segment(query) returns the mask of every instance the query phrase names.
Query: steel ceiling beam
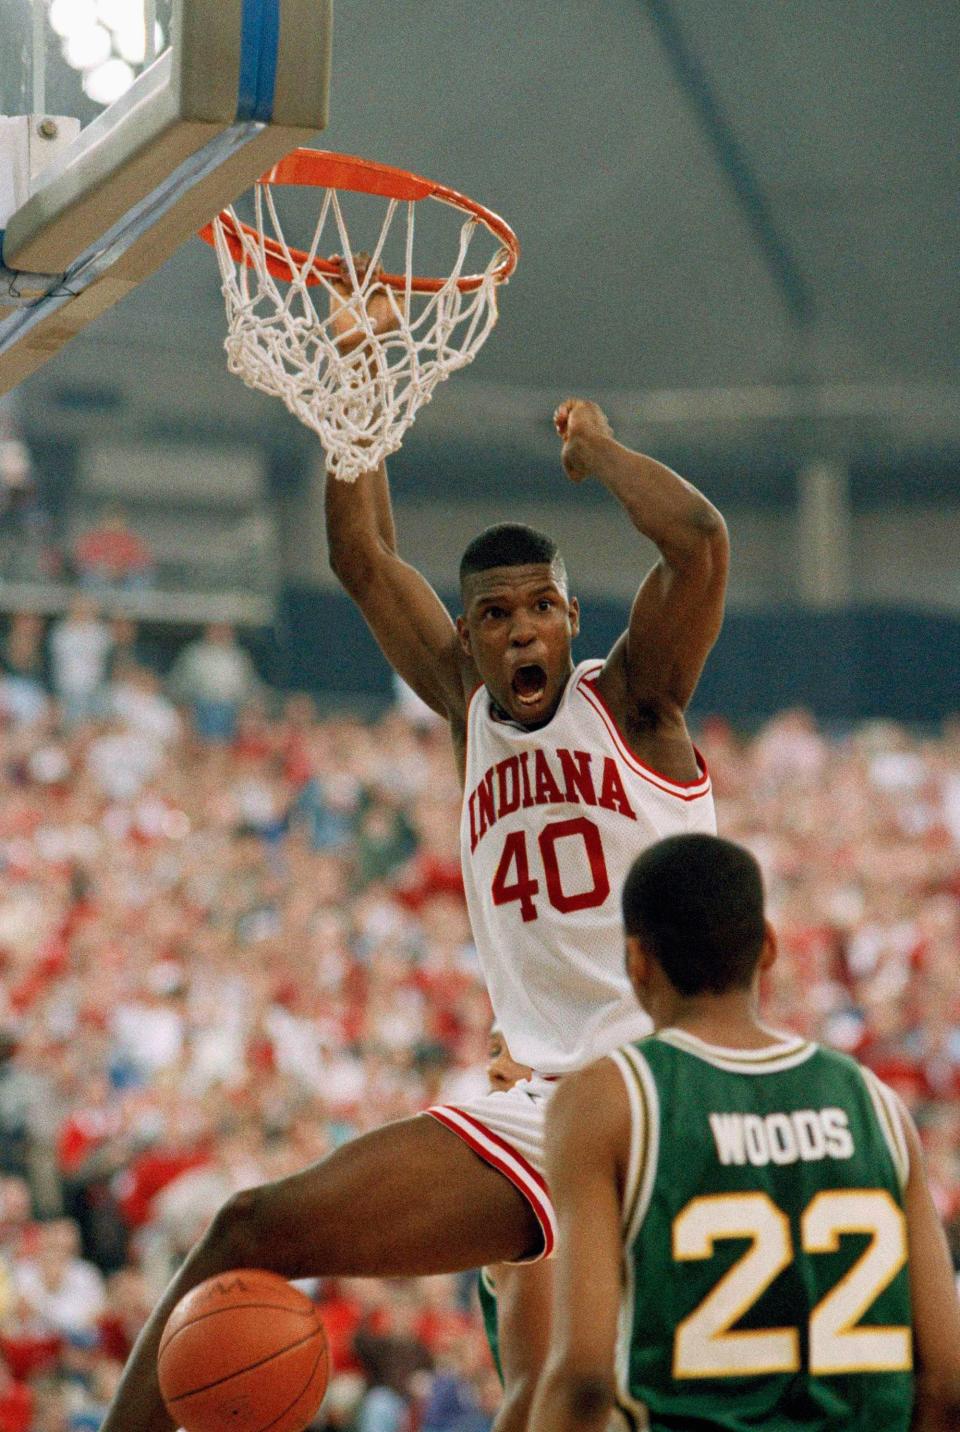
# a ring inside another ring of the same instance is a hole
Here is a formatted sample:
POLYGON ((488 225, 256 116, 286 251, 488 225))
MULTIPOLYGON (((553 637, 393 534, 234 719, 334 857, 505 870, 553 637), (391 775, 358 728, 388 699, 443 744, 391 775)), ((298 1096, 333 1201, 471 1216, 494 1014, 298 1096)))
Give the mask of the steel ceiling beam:
POLYGON ((660 43, 671 69, 690 103, 717 161, 733 192, 734 196, 791 319, 801 329, 807 328, 816 318, 816 307, 812 292, 786 237, 779 228, 764 190, 722 107, 706 68, 684 37, 671 0, 641 0, 651 17, 660 43))

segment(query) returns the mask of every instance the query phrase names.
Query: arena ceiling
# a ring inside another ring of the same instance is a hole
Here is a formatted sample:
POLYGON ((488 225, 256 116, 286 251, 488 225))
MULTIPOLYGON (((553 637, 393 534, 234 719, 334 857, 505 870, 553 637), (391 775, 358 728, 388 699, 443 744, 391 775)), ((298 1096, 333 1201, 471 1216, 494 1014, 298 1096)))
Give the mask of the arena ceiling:
MULTIPOLYGON (((336 7, 331 122, 319 145, 410 167, 476 195, 515 224, 523 249, 520 267, 502 302, 500 325, 473 367, 442 389, 407 442, 413 454, 450 448, 465 456, 527 454, 515 469, 521 481, 548 458, 550 408, 570 390, 605 400, 626 438, 688 448, 725 442, 759 470, 776 468, 785 433, 876 454, 953 454, 960 446, 956 216, 959 13, 953 0, 789 0, 525 0, 466 5, 443 0, 341 0, 336 7)), ((24 420, 31 431, 311 442, 276 404, 250 393, 224 370, 222 305, 209 250, 194 240, 146 284, 73 342, 19 391, 24 420)))

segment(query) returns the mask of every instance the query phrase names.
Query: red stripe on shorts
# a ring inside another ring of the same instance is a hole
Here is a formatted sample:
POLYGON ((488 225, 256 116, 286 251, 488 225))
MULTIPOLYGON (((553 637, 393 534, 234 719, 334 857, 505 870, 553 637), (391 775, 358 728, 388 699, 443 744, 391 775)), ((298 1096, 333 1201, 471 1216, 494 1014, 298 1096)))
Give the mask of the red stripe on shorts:
POLYGON ((435 1106, 425 1111, 459 1137, 481 1158, 504 1175, 528 1201, 543 1233, 544 1245, 542 1252, 534 1258, 525 1261, 538 1261, 551 1255, 556 1241, 556 1219, 545 1181, 511 1145, 480 1122, 454 1106, 435 1106), (519 1167, 511 1167, 510 1159, 519 1167))
POLYGON ((458 1116, 473 1125, 517 1160, 529 1176, 533 1180, 546 1196, 549 1196, 548 1186, 544 1177, 526 1160, 522 1154, 500 1135, 494 1132, 474 1116, 456 1106, 447 1106, 454 1109, 458 1116))

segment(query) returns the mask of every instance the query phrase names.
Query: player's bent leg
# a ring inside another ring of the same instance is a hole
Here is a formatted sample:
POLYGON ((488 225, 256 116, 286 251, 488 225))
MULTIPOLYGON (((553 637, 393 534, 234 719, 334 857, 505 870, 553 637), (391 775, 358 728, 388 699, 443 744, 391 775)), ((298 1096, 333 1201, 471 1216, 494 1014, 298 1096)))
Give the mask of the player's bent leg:
POLYGON ((494 1432, 525 1432, 537 1383, 549 1350, 553 1268, 551 1261, 521 1266, 502 1265, 495 1270, 498 1342, 504 1390, 503 1402, 494 1425, 494 1432))
POLYGON ((520 1258, 536 1252, 542 1243, 541 1229, 529 1203, 513 1184, 432 1119, 420 1116, 382 1127, 343 1146, 330 1157, 296 1175, 237 1195, 220 1213, 228 1243, 260 1265, 293 1279, 324 1274, 347 1276, 418 1276, 469 1269, 490 1261, 490 1248, 523 1248, 520 1258))
POLYGON ((235 1267, 261 1267, 290 1278, 326 1275, 359 1276, 412 1276, 454 1271, 536 1255, 544 1238, 536 1216, 520 1190, 435 1120, 422 1116, 385 1126, 356 1140, 299 1174, 237 1194, 223 1206, 168 1288, 139 1337, 100 1432, 171 1432, 175 1425, 163 1407, 156 1374, 156 1356, 162 1330, 172 1308, 186 1292, 207 1278, 235 1267))

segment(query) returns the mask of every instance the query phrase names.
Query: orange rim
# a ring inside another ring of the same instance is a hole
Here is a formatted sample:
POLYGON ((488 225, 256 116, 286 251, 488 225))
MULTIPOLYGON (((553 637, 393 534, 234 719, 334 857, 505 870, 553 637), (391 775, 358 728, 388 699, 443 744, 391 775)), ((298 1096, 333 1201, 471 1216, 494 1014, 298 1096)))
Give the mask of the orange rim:
MULTIPOLYGON (((519 243, 512 229, 499 215, 453 189, 406 171, 348 155, 302 148, 294 150, 260 178, 259 183, 339 189, 404 201, 417 201, 428 198, 447 204, 478 220, 503 244, 506 253, 491 275, 496 283, 504 283, 515 270, 519 255, 519 243)), ((301 269, 308 262, 307 252, 260 235, 257 230, 223 210, 219 216, 233 261, 253 266, 239 235, 241 230, 265 252, 268 271, 283 282, 293 277, 291 261, 301 269)), ((316 258, 305 281, 309 287, 340 272, 338 265, 327 259, 316 258)), ((443 288, 449 279, 413 276, 408 285, 413 292, 434 293, 443 288)), ((487 275, 473 274, 456 280, 460 292, 474 291, 484 283, 487 275)), ((383 273, 381 282, 401 292, 407 288, 407 276, 383 273)), ((215 245, 213 222, 199 231, 199 236, 211 246, 215 245)))

